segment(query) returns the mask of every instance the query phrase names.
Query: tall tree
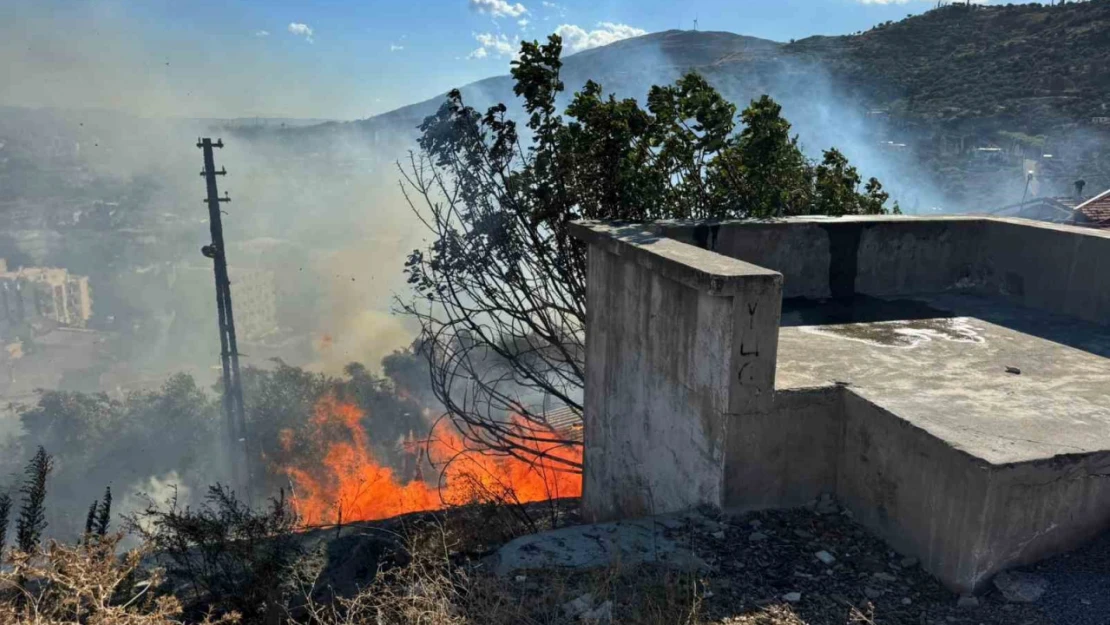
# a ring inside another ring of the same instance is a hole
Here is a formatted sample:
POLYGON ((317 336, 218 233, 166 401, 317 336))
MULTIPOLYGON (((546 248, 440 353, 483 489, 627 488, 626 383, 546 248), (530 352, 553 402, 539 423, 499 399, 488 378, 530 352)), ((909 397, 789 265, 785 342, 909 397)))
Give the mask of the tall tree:
MULTIPOLYGON (((835 214, 882 211, 885 198, 877 181, 864 194, 845 182, 824 184, 818 202, 816 166, 807 161, 778 104, 765 95, 741 113, 742 130, 736 131, 736 109, 697 73, 684 76, 673 85, 652 87, 642 108, 636 100, 605 96, 602 86, 590 81, 573 96, 562 117, 555 103, 565 87, 560 79, 561 39, 552 35, 546 43, 524 42, 511 71, 524 112, 526 130, 520 134, 504 103, 482 113, 464 104, 460 91, 452 91, 438 112, 421 123, 419 149, 401 168, 406 199, 430 231, 432 243, 411 253, 405 268, 416 297, 401 306, 422 324, 421 351, 430 364, 432 389, 464 437, 489 451, 521 457, 542 456, 559 468, 579 470, 575 455, 562 452, 578 442, 549 426, 545 418, 550 409, 566 406, 581 415, 585 314, 585 248, 567 234, 569 222, 578 219, 641 221, 672 218, 744 218, 820 212, 835 214)), ((832 162, 825 178, 835 178, 832 162)))

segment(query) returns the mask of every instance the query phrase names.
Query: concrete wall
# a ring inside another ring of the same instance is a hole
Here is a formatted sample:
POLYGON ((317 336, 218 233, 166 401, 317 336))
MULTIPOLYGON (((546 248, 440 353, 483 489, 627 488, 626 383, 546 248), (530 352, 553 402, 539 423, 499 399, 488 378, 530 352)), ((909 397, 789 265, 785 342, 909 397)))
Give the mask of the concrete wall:
POLYGON ((763 414, 731 415, 725 459, 723 507, 736 511, 803 506, 823 493, 833 493, 858 521, 903 554, 917 556, 924 567, 956 592, 980 591, 997 572, 1075 548, 1110 526, 1110 454, 1080 455, 997 467, 974 457, 870 402, 849 387, 831 387, 777 391, 774 406, 763 414))
POLYGON ((960 592, 973 591, 981 566, 976 548, 990 486, 990 467, 849 391, 844 394, 844 430, 841 454, 839 458, 836 493, 840 501, 852 511, 859 522, 886 540, 900 552, 918 557, 923 567, 960 592))
POLYGON ((1082 454, 1008 465, 993 465, 972 456, 872 404, 850 389, 845 389, 843 404, 844 425, 835 491, 840 501, 853 511, 856 519, 901 552, 920 558, 922 566, 958 593, 981 590, 997 572, 1076 548, 1110 526, 1110 454, 1082 454))
POLYGON ((772 222, 724 222, 713 225, 673 223, 660 226, 665 235, 734 258, 779 271, 784 275, 784 297, 823 298, 863 294, 877 296, 943 291, 968 282, 974 275, 978 247, 975 242, 982 238, 983 220, 964 218, 931 219, 882 217, 825 219, 803 218, 772 222))
POLYGON ((1102 323, 1110 316, 1110 233, 1012 220, 969 218, 929 219, 849 218, 845 219, 708 225, 658 224, 648 228, 576 224, 572 233, 589 244, 583 514, 594 522, 677 511, 705 503, 743 509, 801 506, 824 492, 835 492, 860 522, 959 592, 979 590, 997 571, 1075 547, 1110 524, 1110 451, 1008 465, 990 464, 880 408, 862 390, 838 386, 773 392, 781 296, 818 298, 857 294, 887 296, 959 289, 1004 296, 1020 304, 1102 323))
POLYGON ((769 411, 730 415, 725 465, 723 507, 732 510, 741 511, 762 509, 800 507, 824 493, 833 493, 836 489, 837 467, 841 453, 841 431, 843 427, 843 400, 840 387, 831 386, 808 389, 793 389, 776 392, 774 405, 769 411))
POLYGON ((729 413, 766 409, 772 400, 781 288, 781 275, 682 244, 634 230, 622 233, 578 233, 589 241, 587 303, 589 313, 586 346, 587 375, 585 401, 583 516, 596 521, 678 511, 702 504, 721 505, 729 413))
POLYGON ((1110 323, 1110 232, 1079 227, 1038 224, 1016 219, 993 219, 985 221, 985 233, 978 247, 983 289, 1004 296, 1021 305, 1071 316, 1101 324, 1110 323))
POLYGON ((1105 324, 1110 317, 1110 232, 1017 219, 970 217, 920 218, 890 217, 800 218, 774 222, 725 222, 714 224, 665 223, 657 226, 662 235, 781 272, 784 276, 784 297, 825 298, 857 294, 883 296, 933 293, 957 289, 1007 297, 1018 304, 1105 324))

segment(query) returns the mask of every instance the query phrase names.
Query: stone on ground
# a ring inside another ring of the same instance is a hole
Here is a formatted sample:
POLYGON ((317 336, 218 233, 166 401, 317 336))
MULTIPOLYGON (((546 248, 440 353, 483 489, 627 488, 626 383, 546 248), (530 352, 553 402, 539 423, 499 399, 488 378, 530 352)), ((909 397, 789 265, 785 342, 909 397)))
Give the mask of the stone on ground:
POLYGON ((1048 582, 1045 578, 1031 574, 1018 572, 1004 571, 996 576, 993 582, 995 587, 999 590, 1007 601, 1017 603, 1032 603, 1038 601, 1048 589, 1048 582))
POLYGON ((658 517, 606 523, 572 526, 520 537, 504 545, 491 557, 493 570, 502 577, 520 571, 543 569, 567 569, 580 570, 618 565, 625 566, 647 563, 673 567, 684 570, 709 570, 708 564, 678 542, 687 524, 704 532, 702 525, 707 519, 693 515, 669 515, 658 517))

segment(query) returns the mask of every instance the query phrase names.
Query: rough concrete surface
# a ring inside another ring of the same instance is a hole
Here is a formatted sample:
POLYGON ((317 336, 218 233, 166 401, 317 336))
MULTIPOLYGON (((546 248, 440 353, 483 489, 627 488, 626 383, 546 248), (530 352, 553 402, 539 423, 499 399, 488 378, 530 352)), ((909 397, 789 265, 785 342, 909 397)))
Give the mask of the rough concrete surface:
MULTIPOLYGON (((584 440, 583 515, 591 522, 680 511, 702 504, 720 505, 725 446, 730 410, 763 410, 772 403, 782 276, 762 270, 731 276, 739 280, 723 291, 710 273, 705 281, 683 280, 654 271, 642 259, 655 253, 620 238, 606 246, 591 245, 588 258, 587 300, 591 312, 586 342, 588 363, 584 409, 592 416, 585 420, 584 440)), ((671 240, 694 256, 710 253, 671 240)))
POLYGON ((683 530, 704 534, 712 523, 715 527, 710 531, 718 531, 720 525, 698 514, 683 514, 660 516, 597 524, 572 526, 520 537, 501 547, 491 559, 491 565, 496 574, 504 576, 521 571, 540 569, 573 569, 580 570, 613 566, 632 566, 647 563, 673 567, 684 570, 703 571, 711 568, 687 546, 680 543, 683 530))
POLYGON ((824 490, 835 491, 863 524, 960 592, 983 591, 995 573, 1077 547, 1110 526, 1110 326, 1110 233, 1016 220, 973 218, 854 217, 841 219, 807 218, 763 222, 667 223, 635 227, 578 226, 575 233, 589 242, 584 511, 587 519, 606 520, 679 510, 706 503, 742 510, 794 506, 824 490), (750 269, 751 264, 780 272, 782 278, 750 269), (778 289, 788 300, 774 302, 778 289))
MULTIPOLYGON (((780 389, 812 387, 840 382, 849 383, 853 392, 974 456, 996 465, 1050 458, 1060 455, 1110 450, 1110 332, 1110 328, 973 296, 947 295, 909 299, 935 310, 930 318, 818 325, 789 310, 783 315, 783 324, 806 323, 780 330, 777 384, 780 389), (1007 373, 1007 367, 1019 368, 1021 374, 1007 373)), ((865 301, 855 306, 865 320, 867 306, 882 306, 865 301)))

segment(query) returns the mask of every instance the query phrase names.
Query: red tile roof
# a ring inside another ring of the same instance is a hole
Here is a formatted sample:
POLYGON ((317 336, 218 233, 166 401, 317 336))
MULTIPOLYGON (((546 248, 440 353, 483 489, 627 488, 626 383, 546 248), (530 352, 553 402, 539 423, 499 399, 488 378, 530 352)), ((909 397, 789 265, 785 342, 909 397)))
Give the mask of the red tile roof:
POLYGON ((1100 194, 1089 199, 1076 207, 1076 221, 1083 224, 1098 227, 1110 227, 1110 189, 1100 194))

